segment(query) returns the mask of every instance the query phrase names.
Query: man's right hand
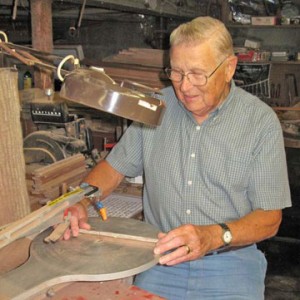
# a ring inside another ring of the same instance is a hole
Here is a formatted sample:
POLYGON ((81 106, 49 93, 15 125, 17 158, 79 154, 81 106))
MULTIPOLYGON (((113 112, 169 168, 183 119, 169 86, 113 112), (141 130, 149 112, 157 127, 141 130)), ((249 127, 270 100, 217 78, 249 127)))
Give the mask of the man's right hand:
POLYGON ((68 212, 72 213, 71 214, 70 223, 70 228, 65 231, 63 238, 65 240, 69 240, 72 236, 76 238, 79 234, 79 229, 84 229, 88 230, 92 227, 87 223, 88 217, 88 216, 86 208, 80 203, 78 203, 68 208, 68 212))

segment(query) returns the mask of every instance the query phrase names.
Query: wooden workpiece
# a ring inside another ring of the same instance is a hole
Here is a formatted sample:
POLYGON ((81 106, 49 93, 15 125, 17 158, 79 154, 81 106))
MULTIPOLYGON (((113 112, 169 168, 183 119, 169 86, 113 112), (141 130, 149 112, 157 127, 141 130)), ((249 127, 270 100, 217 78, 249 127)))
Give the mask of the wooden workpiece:
POLYGON ((140 236, 132 235, 117 233, 108 232, 102 231, 98 231, 81 229, 78 231, 82 234, 96 235, 102 237, 108 237, 117 239, 121 239, 137 241, 151 243, 155 243, 159 240, 156 238, 152 238, 140 236))
MULTIPOLYGON (((68 282, 81 281, 103 281, 112 280, 129 277, 148 269, 157 263, 159 257, 153 254, 154 243, 145 242, 86 234, 82 234, 77 238, 73 238, 69 241, 60 241, 56 243, 47 244, 43 242, 45 236, 49 235, 50 230, 48 229, 35 238, 32 243, 30 249, 30 257, 26 263, 11 271, 0 276, 0 299, 32 299, 35 295, 48 290, 54 285, 68 282)), ((110 218, 106 221, 103 221, 99 218, 91 218, 90 221, 93 230, 100 231, 117 233, 148 238, 156 238, 158 230, 152 226, 143 222, 134 219, 120 218, 110 218)))

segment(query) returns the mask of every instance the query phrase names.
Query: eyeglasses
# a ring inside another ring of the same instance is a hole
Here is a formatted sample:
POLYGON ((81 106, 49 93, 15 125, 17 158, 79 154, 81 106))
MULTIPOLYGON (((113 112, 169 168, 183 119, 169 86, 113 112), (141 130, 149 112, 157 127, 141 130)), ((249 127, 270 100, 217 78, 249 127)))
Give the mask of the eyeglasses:
POLYGON ((167 68, 165 69, 165 73, 166 73, 169 79, 175 82, 181 82, 185 76, 186 76, 189 81, 192 85, 199 86, 203 86, 207 84, 208 79, 214 75, 214 74, 220 67, 225 61, 228 58, 226 57, 212 72, 210 75, 206 75, 202 73, 192 72, 184 73, 178 70, 167 68))

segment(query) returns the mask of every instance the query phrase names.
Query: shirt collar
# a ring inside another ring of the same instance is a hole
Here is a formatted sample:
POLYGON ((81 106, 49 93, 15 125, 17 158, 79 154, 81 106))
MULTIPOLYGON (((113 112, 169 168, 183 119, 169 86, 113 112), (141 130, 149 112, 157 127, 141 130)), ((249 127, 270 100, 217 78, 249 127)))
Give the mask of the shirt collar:
POLYGON ((232 101, 234 93, 234 91, 236 88, 236 86, 234 80, 231 80, 230 92, 229 93, 224 101, 212 112, 211 111, 211 115, 214 115, 219 113, 219 112, 224 110, 232 101))

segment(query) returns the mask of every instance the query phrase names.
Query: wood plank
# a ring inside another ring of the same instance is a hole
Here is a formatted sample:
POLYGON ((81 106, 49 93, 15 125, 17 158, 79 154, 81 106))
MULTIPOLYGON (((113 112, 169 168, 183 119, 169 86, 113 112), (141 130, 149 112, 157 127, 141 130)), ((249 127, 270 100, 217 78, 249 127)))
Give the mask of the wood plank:
POLYGON ((300 111, 300 107, 273 107, 272 106, 273 110, 278 111, 300 111))
POLYGON ((110 237, 117 239, 124 239, 138 241, 142 242, 157 243, 158 239, 156 238, 152 238, 140 236, 124 234, 111 232, 101 231, 87 230, 83 229, 79 229, 79 232, 82 234, 87 234, 99 236, 110 237))
POLYGON ((46 174, 54 172, 61 169, 62 168, 66 167, 71 164, 75 164, 78 162, 84 163, 85 160, 83 155, 81 154, 78 154, 71 156, 64 159, 56 162, 47 166, 41 167, 43 168, 38 168, 33 171, 33 173, 42 176, 46 176, 46 174))
POLYGON ((129 80, 154 88, 161 89, 172 84, 163 71, 165 66, 169 65, 168 58, 168 52, 164 50, 143 48, 129 48, 120 50, 117 54, 104 58, 100 63, 89 60, 84 60, 84 64, 96 66, 103 68, 108 76, 109 76, 118 83, 120 83, 124 80, 129 80))
POLYGON ((118 54, 107 57, 103 59, 103 61, 110 62, 116 62, 130 64, 148 66, 153 66, 162 68, 168 64, 168 51, 165 50, 145 48, 131 48, 127 49, 120 50, 118 54))
POLYGON ((62 192, 62 188, 63 184, 74 187, 79 185, 82 180, 87 176, 88 170, 86 166, 85 158, 81 153, 56 162, 50 165, 45 166, 33 169, 30 175, 27 172, 27 180, 29 191, 31 195, 39 196, 43 199, 51 200, 60 196, 62 192))
POLYGON ((64 183, 64 184, 74 180, 82 178, 87 174, 85 170, 76 170, 76 169, 71 173, 62 174, 53 180, 52 180, 48 182, 41 183, 37 181, 33 184, 33 192, 39 192, 44 191, 53 187, 60 186, 64 183))
POLYGON ((32 178, 36 184, 45 184, 49 182, 55 182, 61 178, 66 177, 71 177, 81 173, 85 173, 86 171, 86 167, 84 166, 80 166, 82 167, 76 167, 67 169, 67 170, 64 168, 60 169, 58 173, 57 171, 56 173, 51 175, 51 177, 37 176, 33 175, 32 178))

